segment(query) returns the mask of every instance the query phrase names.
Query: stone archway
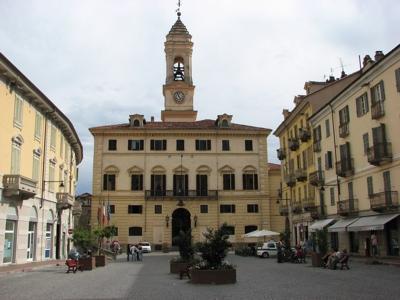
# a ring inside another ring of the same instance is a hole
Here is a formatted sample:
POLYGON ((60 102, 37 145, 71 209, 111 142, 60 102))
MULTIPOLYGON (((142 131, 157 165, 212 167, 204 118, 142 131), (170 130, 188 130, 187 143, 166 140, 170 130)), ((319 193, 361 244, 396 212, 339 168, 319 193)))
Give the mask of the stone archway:
POLYGON ((173 212, 172 217, 172 245, 175 246, 174 239, 175 236, 179 235, 180 230, 182 230, 186 232, 187 230, 191 229, 191 216, 190 212, 186 209, 182 208, 178 208, 173 212))

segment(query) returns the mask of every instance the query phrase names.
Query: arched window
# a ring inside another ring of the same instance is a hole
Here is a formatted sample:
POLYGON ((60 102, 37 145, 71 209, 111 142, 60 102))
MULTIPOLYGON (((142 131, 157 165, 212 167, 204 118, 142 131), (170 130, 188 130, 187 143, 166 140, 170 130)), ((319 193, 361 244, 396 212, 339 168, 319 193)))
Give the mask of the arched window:
POLYGON ((222 127, 226 127, 224 128, 229 127, 229 125, 228 120, 224 119, 223 121, 222 119, 221 126, 222 127))
POLYGON ((184 73, 185 72, 184 65, 184 61, 182 57, 176 57, 174 61, 173 72, 175 81, 183 81, 185 76, 184 73))
POLYGON ((137 119, 135 119, 133 123, 133 126, 136 127, 140 127, 140 121, 137 119))

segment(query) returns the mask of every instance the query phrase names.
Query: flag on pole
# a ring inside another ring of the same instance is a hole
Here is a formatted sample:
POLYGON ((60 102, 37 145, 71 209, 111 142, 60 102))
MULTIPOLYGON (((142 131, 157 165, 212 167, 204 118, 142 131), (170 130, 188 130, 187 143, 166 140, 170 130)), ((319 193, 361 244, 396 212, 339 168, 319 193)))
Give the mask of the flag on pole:
POLYGON ((103 201, 102 216, 102 225, 104 225, 106 220, 106 207, 104 202, 103 201))

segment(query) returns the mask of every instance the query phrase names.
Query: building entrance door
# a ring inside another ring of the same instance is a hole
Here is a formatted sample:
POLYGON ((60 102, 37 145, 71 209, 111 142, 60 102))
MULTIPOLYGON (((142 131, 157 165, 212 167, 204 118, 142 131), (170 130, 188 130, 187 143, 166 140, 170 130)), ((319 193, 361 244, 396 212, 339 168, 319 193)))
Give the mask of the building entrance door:
POLYGON ((33 261, 35 248, 35 233, 36 223, 32 222, 29 222, 28 236, 27 247, 27 260, 29 261, 33 261))
POLYGON ((172 245, 176 247, 176 243, 174 243, 174 237, 178 236, 180 231, 182 230, 186 233, 190 228, 191 230, 191 216, 189 211, 183 208, 178 208, 173 212, 172 217, 172 245))

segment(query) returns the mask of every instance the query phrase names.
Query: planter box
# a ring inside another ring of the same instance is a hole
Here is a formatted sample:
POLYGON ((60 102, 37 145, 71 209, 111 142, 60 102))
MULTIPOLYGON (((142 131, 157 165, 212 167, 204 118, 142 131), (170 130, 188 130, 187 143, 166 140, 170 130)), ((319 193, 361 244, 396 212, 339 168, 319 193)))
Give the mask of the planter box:
POLYGON ((202 270, 192 269, 190 273, 191 275, 191 282, 197 284, 229 284, 236 283, 236 269, 220 270, 202 270))
POLYGON ((86 258, 81 258, 79 259, 79 263, 82 267, 83 270, 91 270, 95 268, 96 266, 96 262, 95 257, 88 257, 86 258))
POLYGON ((187 269, 190 265, 190 263, 182 262, 175 262, 171 261, 170 264, 170 273, 175 274, 180 274, 180 272, 187 269))
POLYGON ((104 255, 96 255, 95 257, 94 255, 95 261, 95 266, 98 267, 104 267, 106 265, 107 259, 106 261, 106 256, 104 255))
POLYGON ((311 254, 312 266, 315 267, 321 267, 323 266, 322 262, 322 258, 320 253, 312 252, 311 254))

